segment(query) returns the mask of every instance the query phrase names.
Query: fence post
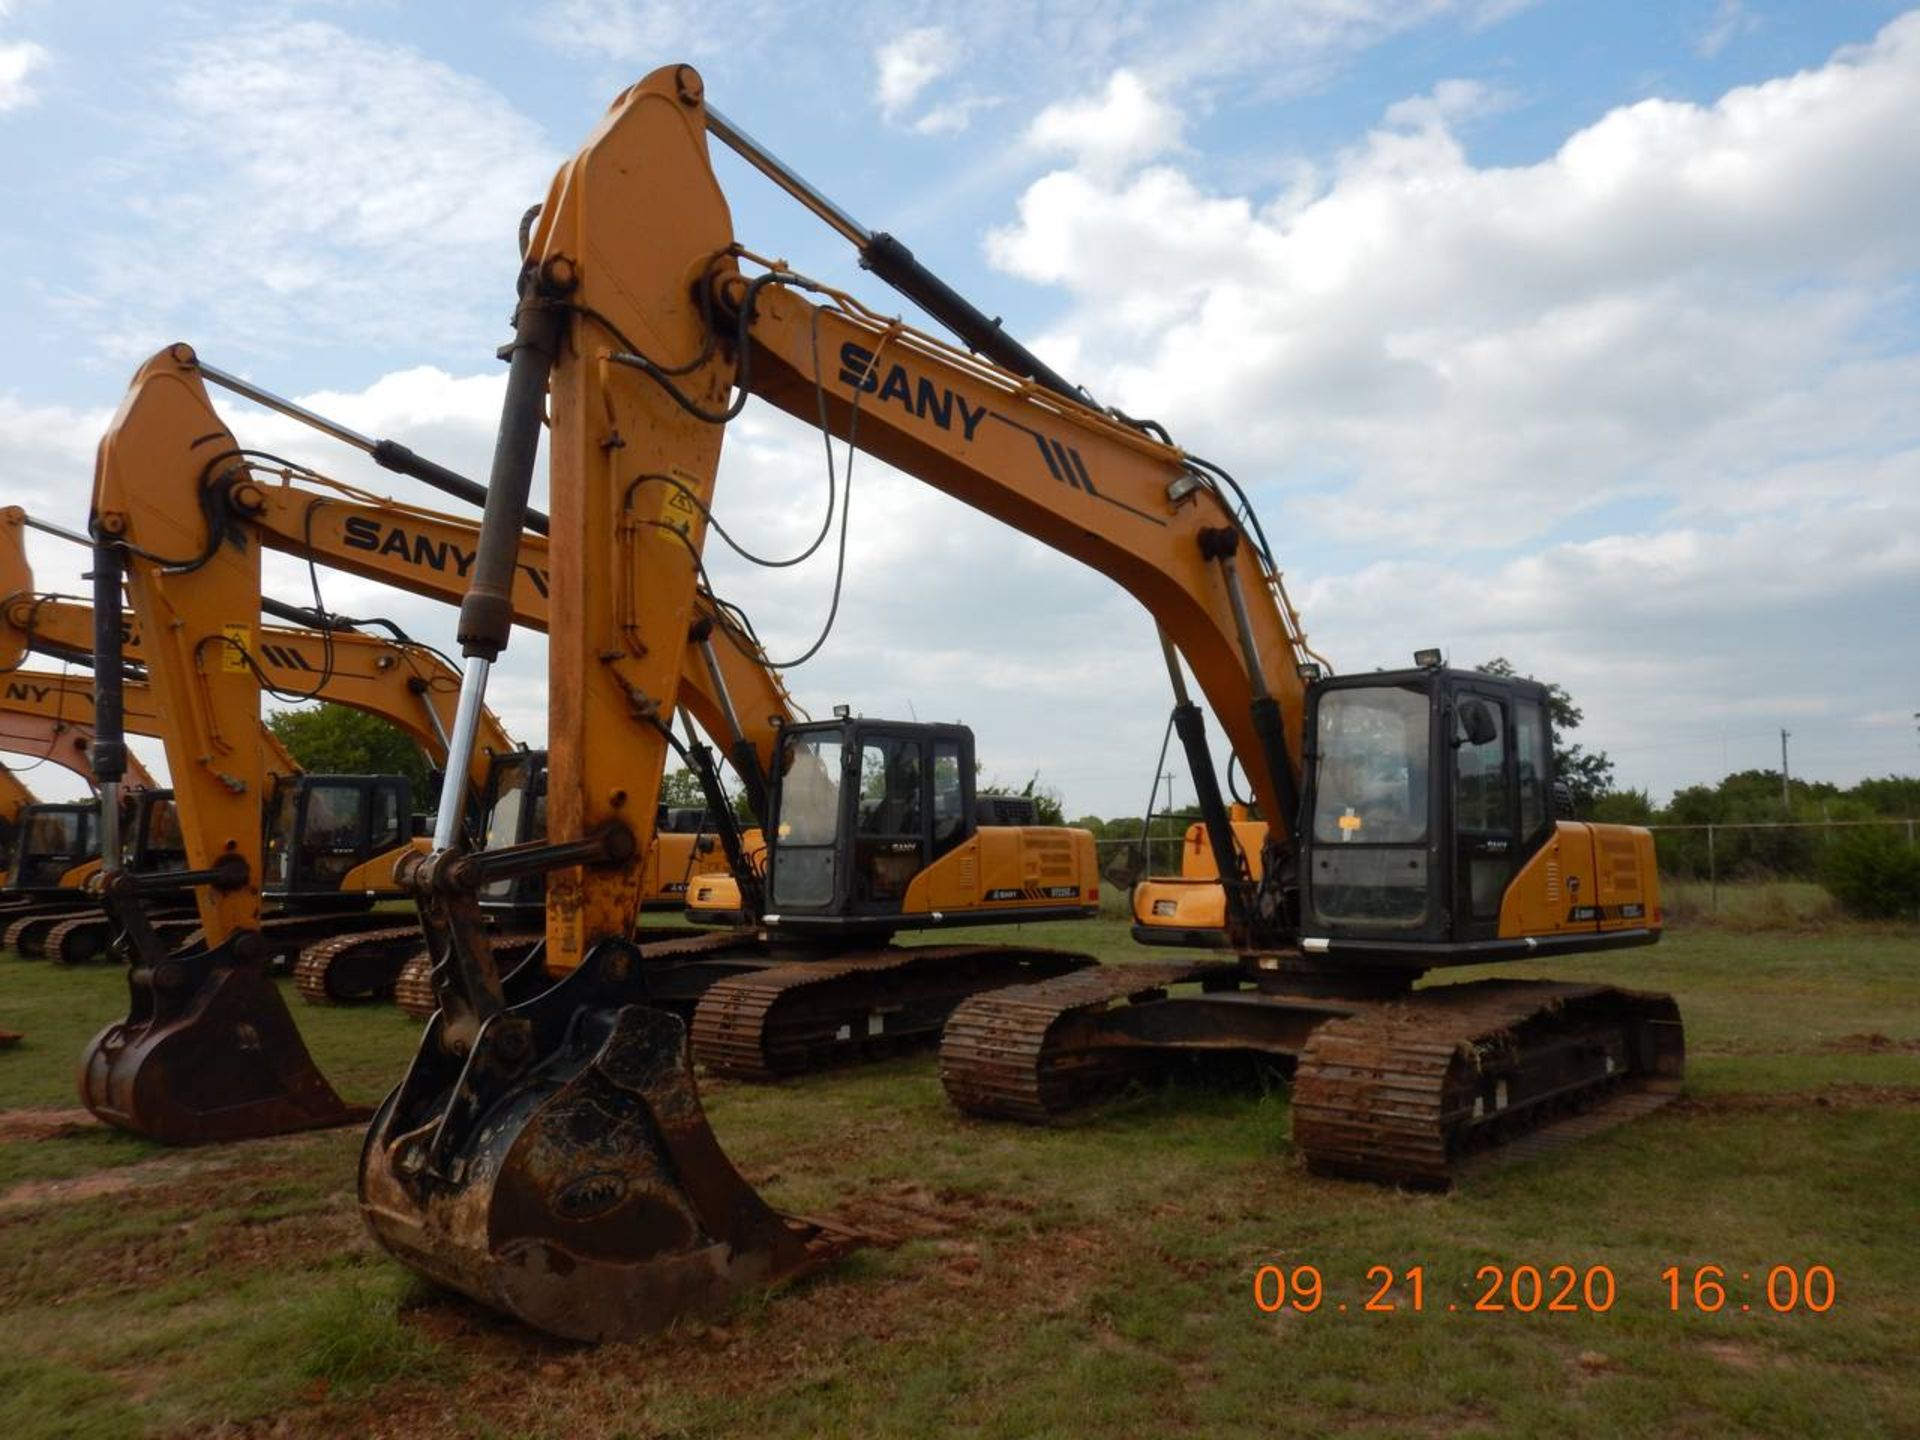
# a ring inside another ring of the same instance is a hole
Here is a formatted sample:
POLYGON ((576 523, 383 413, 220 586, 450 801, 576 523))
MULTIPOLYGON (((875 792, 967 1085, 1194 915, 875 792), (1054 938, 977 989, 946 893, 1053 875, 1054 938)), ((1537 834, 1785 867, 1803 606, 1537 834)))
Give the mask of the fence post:
POLYGON ((1715 828, 1711 823, 1706 826, 1707 836, 1710 880, 1710 913, 1717 915, 1717 868, 1715 850, 1715 828))

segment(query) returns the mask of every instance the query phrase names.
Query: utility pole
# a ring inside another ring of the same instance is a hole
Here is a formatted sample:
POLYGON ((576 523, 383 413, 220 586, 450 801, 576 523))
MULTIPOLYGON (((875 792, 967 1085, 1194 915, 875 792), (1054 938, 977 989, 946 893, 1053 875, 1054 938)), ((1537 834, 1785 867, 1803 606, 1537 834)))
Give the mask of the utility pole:
POLYGON ((1788 742, 1791 732, 1782 726, 1780 731, 1782 751, 1782 790, 1783 812, 1786 819, 1791 821, 1790 785, 1788 763, 1788 742))

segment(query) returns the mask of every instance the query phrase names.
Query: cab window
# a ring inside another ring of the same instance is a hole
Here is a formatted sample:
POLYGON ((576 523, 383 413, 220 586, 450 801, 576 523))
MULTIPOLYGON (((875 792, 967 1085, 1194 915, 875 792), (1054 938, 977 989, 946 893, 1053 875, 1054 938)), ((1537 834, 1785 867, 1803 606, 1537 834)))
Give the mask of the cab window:
POLYGON ((1455 826, 1460 831, 1507 831, 1510 824, 1510 780, 1505 764, 1505 730, 1502 705, 1476 698, 1466 703, 1478 704, 1491 721, 1492 736, 1479 745, 1457 734, 1455 774, 1455 826))
POLYGON ((1514 726, 1520 813, 1520 829, 1523 837, 1532 837, 1547 824, 1550 812, 1548 785, 1551 763, 1550 736, 1544 708, 1538 700, 1519 699, 1514 703, 1514 726))
POLYGON ((965 802, 960 750, 957 742, 939 741, 933 747, 933 844, 935 856, 943 854, 965 837, 965 802))

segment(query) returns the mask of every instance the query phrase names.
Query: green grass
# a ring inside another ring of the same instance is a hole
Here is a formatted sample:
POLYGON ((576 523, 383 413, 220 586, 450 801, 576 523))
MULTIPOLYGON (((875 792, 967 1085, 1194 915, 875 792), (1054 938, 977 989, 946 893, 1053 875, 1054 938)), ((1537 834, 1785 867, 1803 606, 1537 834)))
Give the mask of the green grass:
MULTIPOLYGON (((805 1214, 838 1214, 899 1241, 706 1325, 596 1351, 555 1345, 433 1290, 384 1258, 360 1228, 352 1199, 358 1136, 350 1131, 181 1153, 83 1127, 0 1143, 0 1421, 9 1436, 196 1433, 225 1422, 294 1434, 977 1435, 1920 1435, 1920 1299, 1920 1102, 1920 938, 1883 930, 1765 933, 1702 926, 1647 950, 1553 964, 1551 973, 1675 992, 1689 1024, 1689 1101, 1540 1161, 1487 1167, 1451 1196, 1412 1195, 1313 1179, 1291 1155, 1287 1091, 1181 1087, 1140 1091, 1054 1131, 981 1124, 951 1112, 926 1054, 771 1088, 709 1084, 706 1109, 726 1150, 775 1203, 805 1214), (1732 1288, 1758 1310, 1671 1314, 1659 1272, 1713 1263, 1761 1277, 1771 1264, 1831 1265, 1841 1288, 1829 1314, 1771 1315, 1754 1282, 1732 1288), (1474 1313, 1478 1268, 1609 1265, 1619 1294, 1609 1314, 1474 1313), (1320 1268, 1327 1298, 1317 1313, 1264 1315, 1252 1304, 1252 1276, 1262 1263, 1320 1268), (1370 1266, 1425 1267, 1425 1312, 1364 1313, 1370 1266)), ((0 957, 0 1023, 30 1032, 26 1047, 0 1056, 0 1111, 73 1106, 73 1059, 124 999, 118 975, 0 957)), ((401 1073, 418 1030, 390 1010, 318 1010, 293 1003, 316 1057, 350 1098, 371 1101, 401 1073)), ((1131 947, 1122 924, 1033 927, 1022 938, 1122 959, 1160 958, 1131 947)))

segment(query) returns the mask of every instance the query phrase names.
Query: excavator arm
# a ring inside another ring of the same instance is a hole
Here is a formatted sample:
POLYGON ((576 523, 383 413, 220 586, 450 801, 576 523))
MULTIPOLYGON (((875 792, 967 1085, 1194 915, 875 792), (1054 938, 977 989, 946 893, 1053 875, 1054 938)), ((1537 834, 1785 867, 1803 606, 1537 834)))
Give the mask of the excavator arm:
MULTIPOLYGON (((177 344, 157 353, 141 368, 122 403, 121 422, 146 434, 155 454, 193 462, 155 467, 125 499, 144 509, 205 517, 198 541, 203 552, 223 543, 256 545, 425 598, 459 605, 476 558, 479 526, 473 521, 378 496, 310 471, 294 470, 243 452, 224 427, 215 441, 200 427, 214 412, 203 367, 189 345, 177 344)), ((684 703, 701 729, 721 747, 757 803, 780 727, 795 719, 797 708, 757 641, 723 604, 702 591, 686 638, 684 703)), ((550 620, 548 538, 531 530, 524 536, 509 587, 513 623, 544 632, 550 620)), ((27 517, 16 507, 0 508, 0 597, 10 597, 8 623, 18 632, 34 622, 23 601, 32 588, 22 539, 27 517)), ((0 668, 8 663, 7 637, 0 632, 0 668)))
MULTIPOLYGON (((24 735, 37 722, 45 725, 48 733, 67 737, 59 748, 82 762, 93 735, 94 682, 92 675, 15 670, 0 680, 0 736, 24 735)), ((150 738, 164 738, 167 724, 147 683, 131 679, 123 681, 125 731, 150 738)), ((292 775, 301 769, 273 732, 263 724, 258 729, 258 742, 266 751, 271 773, 292 775)), ((151 789, 153 779, 134 756, 127 757, 130 784, 151 789)), ((89 760, 81 774, 92 777, 89 760)), ((6 739, 0 739, 0 748, 11 748, 6 739)))
MULTIPOLYGON (((76 697, 74 707, 65 715, 44 713, 33 697, 34 681, 19 682, 20 688, 16 691, 17 676, 9 676, 0 689, 10 702, 17 692, 22 698, 17 704, 0 704, 0 750, 38 760, 50 760, 93 784, 96 778, 91 756, 94 732, 91 720, 92 701, 90 692, 82 710, 76 697), (73 718, 83 713, 87 718, 73 718)), ((137 787, 153 788, 155 781, 138 759, 130 753, 126 756, 126 782, 137 787)))

